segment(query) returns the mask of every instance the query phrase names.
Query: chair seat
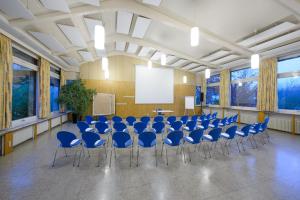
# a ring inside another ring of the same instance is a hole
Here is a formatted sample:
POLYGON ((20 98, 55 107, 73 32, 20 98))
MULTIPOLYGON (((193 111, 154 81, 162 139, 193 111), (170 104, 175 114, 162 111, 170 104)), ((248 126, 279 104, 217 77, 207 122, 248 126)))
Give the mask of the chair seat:
POLYGON ((184 138, 184 142, 185 141, 189 143, 194 144, 194 142, 193 138, 192 138, 189 136, 185 136, 184 138))
POLYGON ((224 124, 223 123, 219 123, 219 126, 224 126, 224 124))
POLYGON ((225 133, 221 133, 221 137, 228 139, 230 137, 229 134, 225 133))
POLYGON ((92 128, 88 128, 84 130, 87 132, 89 132, 95 130, 92 128))
POLYGON ((183 127, 183 129, 187 131, 191 131, 189 127, 183 127))
POLYGON ((263 130, 263 128, 259 128, 259 131, 262 132, 263 130))
POLYGON ((200 125, 196 127, 203 129, 204 129, 204 126, 200 125))
POLYGON ((94 147, 99 147, 104 145, 106 141, 105 139, 99 139, 101 140, 97 140, 94 145, 96 146, 94 147))
POLYGON ((134 140, 130 139, 126 141, 124 145, 124 147, 119 147, 114 141, 113 145, 114 147, 121 148, 127 148, 132 146, 133 145, 133 141, 134 140))
POLYGON ((236 131, 236 134, 243 137, 245 136, 245 133, 240 131, 236 131))
POLYGON ((91 121, 91 124, 95 124, 99 121, 91 121))
POLYGON ((164 141, 165 144, 172 146, 172 142, 169 138, 165 138, 164 141))
POLYGON ((213 139, 211 135, 203 135, 203 139, 205 140, 212 141, 213 139))
POLYGON ((215 125, 211 124, 209 124, 210 129, 211 128, 215 128, 215 125))
POLYGON ((80 145, 81 141, 81 139, 75 139, 71 141, 70 146, 73 147, 80 145))
POLYGON ((256 131, 252 129, 250 129, 249 132, 253 134, 256 134, 256 131))
POLYGON ((144 148, 150 148, 156 145, 156 140, 153 140, 150 145, 151 146, 147 145, 149 146, 145 146, 143 141, 139 140, 138 141, 139 146, 143 147, 144 148))

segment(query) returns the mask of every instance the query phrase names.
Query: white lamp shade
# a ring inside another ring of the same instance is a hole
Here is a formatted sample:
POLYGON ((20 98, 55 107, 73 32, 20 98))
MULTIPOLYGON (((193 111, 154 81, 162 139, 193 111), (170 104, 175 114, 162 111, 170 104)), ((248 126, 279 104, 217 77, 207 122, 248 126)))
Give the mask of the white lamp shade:
POLYGON ((240 87, 244 85, 243 84, 242 82, 238 82, 238 86, 240 87))
POLYGON ((255 54, 251 56, 251 68, 254 69, 258 69, 259 68, 260 58, 259 54, 255 54))
POLYGON ((102 70, 104 71, 108 71, 108 67, 109 63, 108 62, 108 58, 106 57, 102 57, 102 70))
POLYGON ((161 65, 164 65, 162 66, 166 65, 166 56, 167 55, 163 54, 161 56, 161 65))
POLYGON ((183 76, 183 83, 186 84, 187 82, 187 76, 183 76))
POLYGON ((152 61, 150 59, 147 64, 149 70, 150 69, 152 68, 152 61))
POLYGON ((211 73, 210 69, 205 69, 205 78, 208 79, 210 78, 210 73, 211 73))
POLYGON ((109 78, 109 70, 107 70, 104 72, 104 76, 105 80, 108 80, 109 78))
POLYGON ((101 25, 96 25, 94 30, 95 30, 94 36, 95 48, 100 50, 104 50, 105 42, 105 30, 103 26, 101 25))
POLYGON ((192 47, 200 45, 199 44, 199 28, 197 27, 192 27, 191 30, 190 35, 191 33, 190 38, 191 36, 190 40, 191 44, 192 47))

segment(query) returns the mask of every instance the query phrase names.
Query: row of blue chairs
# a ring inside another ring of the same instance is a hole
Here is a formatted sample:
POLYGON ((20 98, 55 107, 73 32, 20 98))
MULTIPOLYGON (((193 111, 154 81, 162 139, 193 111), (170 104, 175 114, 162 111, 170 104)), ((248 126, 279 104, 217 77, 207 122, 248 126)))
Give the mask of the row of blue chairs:
MULTIPOLYGON (((205 129, 201 127, 191 131, 188 135, 185 136, 182 130, 170 130, 166 137, 162 138, 162 145, 161 156, 165 147, 166 158, 166 162, 168 166, 168 158, 167 147, 173 147, 180 148, 185 160, 184 145, 187 146, 190 162, 191 158, 189 146, 194 145, 195 149, 200 149, 200 144, 205 141, 203 148, 205 158, 209 155, 211 158, 211 151, 214 150, 213 154, 215 154, 217 145, 219 141, 223 141, 221 147, 223 154, 229 154, 229 147, 231 142, 235 140, 240 153, 240 143, 242 146, 245 152, 244 141, 247 137, 254 149, 258 147, 256 137, 259 137, 262 144, 265 144, 265 137, 269 140, 269 136, 266 131, 269 120, 267 117, 264 122, 244 126, 241 130, 237 130, 237 126, 235 125, 228 127, 225 132, 222 132, 222 128, 218 127, 212 127, 208 134, 205 134, 205 129)), ((78 162, 78 166, 79 166, 82 153, 84 153, 84 148, 88 149, 99 149, 104 148, 106 157, 107 157, 106 146, 107 140, 100 138, 100 136, 94 132, 86 131, 81 134, 82 139, 77 139, 73 133, 62 131, 57 134, 57 138, 60 142, 59 147, 65 150, 69 148, 76 149, 74 156, 73 165, 74 167, 76 159, 77 152, 80 151, 78 162)), ((123 130, 124 131, 117 131, 112 134, 111 152, 109 165, 111 166, 112 151, 114 151, 115 157, 116 159, 116 149, 130 149, 130 167, 133 156, 134 139, 132 139, 129 133, 123 130)), ((156 164, 157 166, 157 144, 155 131, 150 131, 146 130, 138 134, 137 149, 137 166, 139 162, 139 148, 150 148, 154 147, 155 151, 156 164)), ((57 152, 57 148, 54 158, 52 166, 54 166, 57 152)), ((98 167, 99 165, 100 152, 99 150, 98 161, 98 167)), ((207 122, 209 120, 206 120, 201 123, 207 122)))

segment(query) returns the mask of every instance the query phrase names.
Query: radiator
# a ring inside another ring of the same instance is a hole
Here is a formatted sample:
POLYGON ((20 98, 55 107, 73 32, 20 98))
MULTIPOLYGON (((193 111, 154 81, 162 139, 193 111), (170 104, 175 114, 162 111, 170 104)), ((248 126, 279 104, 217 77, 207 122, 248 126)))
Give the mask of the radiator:
POLYGON ((295 122, 296 126, 296 133, 299 134, 300 134, 300 117, 298 117, 300 116, 296 117, 296 124, 295 122))
POLYGON ((280 130, 282 131, 291 132, 292 121, 292 117, 289 115, 277 115, 275 114, 270 116, 270 121, 268 127, 272 129, 280 130))
POLYGON ((63 115, 62 117, 62 121, 63 123, 67 121, 68 121, 68 119, 67 115, 63 115))
POLYGON ((253 124, 253 123, 257 122, 257 112, 241 111, 240 114, 241 116, 240 117, 241 123, 249 124, 253 124))
POLYGON ((60 125, 60 117, 58 117, 51 120, 51 128, 55 127, 56 126, 60 125))
POLYGON ((238 112, 237 110, 225 110, 224 115, 227 117, 233 116, 239 113, 238 112))
POLYGON ((23 129, 21 129, 13 133, 13 146, 15 146, 29 139, 33 138, 33 127, 31 126, 23 129))
POLYGON ((48 131, 49 127, 49 125, 48 121, 47 121, 37 124, 37 134, 44 133, 42 132, 48 131))

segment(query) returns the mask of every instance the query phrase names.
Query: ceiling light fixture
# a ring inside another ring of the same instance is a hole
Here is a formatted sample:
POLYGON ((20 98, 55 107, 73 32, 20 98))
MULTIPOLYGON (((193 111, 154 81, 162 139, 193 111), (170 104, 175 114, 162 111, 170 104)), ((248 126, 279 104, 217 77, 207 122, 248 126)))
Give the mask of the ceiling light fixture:
POLYGON ((251 68, 254 69, 258 69, 259 68, 260 58, 259 54, 255 54, 251 56, 251 68))
POLYGON ((183 76, 183 83, 186 84, 187 82, 187 76, 183 76))
POLYGON ((166 54, 162 54, 161 57, 161 65, 164 65, 162 66, 166 65, 166 54))
POLYGON ((105 80, 108 80, 109 78, 109 70, 107 70, 104 72, 104 76, 105 80))
POLYGON ((96 25, 95 27, 94 40, 95 44, 95 48, 99 50, 104 50, 105 42, 105 30, 103 26, 101 25, 96 25))
POLYGON ((147 64, 149 70, 150 69, 152 68, 152 61, 150 59, 147 64))
POLYGON ((208 79, 210 78, 210 73, 211 73, 210 69, 205 69, 205 78, 208 79))
POLYGON ((199 27, 192 27, 190 33, 190 43, 192 47, 198 46, 199 44, 199 27))
POLYGON ((108 58, 106 57, 102 57, 102 70, 104 71, 108 71, 108 67, 109 63, 108 62, 108 58))

